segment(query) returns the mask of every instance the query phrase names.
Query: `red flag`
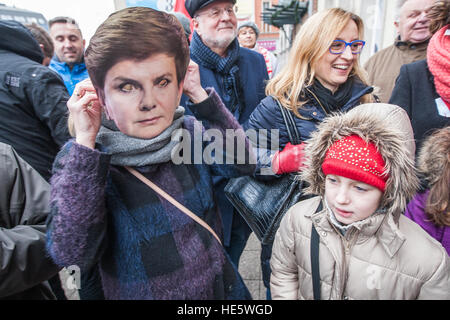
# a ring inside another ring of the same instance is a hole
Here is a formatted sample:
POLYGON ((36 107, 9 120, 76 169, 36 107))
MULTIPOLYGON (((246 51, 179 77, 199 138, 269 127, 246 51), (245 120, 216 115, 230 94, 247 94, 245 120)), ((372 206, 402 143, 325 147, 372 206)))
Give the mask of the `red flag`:
POLYGON ((190 30, 191 28, 190 40, 192 39, 193 27, 193 22, 190 16, 185 7, 185 0, 176 0, 175 2, 174 11, 183 13, 190 21, 190 30))

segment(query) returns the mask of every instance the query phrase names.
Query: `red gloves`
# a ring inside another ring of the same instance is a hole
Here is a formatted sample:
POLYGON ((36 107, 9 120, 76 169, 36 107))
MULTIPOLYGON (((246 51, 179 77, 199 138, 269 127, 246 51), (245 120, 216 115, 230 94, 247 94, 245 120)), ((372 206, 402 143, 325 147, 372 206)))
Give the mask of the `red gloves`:
POLYGON ((303 166, 304 155, 304 151, 305 143, 297 145, 293 145, 289 142, 282 151, 277 151, 273 157, 272 162, 272 169, 274 173, 279 175, 286 173, 296 172, 300 171, 303 166))

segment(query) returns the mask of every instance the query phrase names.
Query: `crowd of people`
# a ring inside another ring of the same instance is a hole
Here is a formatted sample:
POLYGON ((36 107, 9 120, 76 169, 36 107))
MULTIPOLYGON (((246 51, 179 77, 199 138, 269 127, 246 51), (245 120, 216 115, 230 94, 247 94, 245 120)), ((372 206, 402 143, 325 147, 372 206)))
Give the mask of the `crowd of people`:
POLYGON ((450 0, 399 0, 395 24, 398 34, 393 45, 376 53, 362 67, 359 58, 364 46, 364 22, 358 15, 340 8, 325 9, 306 18, 297 32, 285 64, 280 65, 273 53, 257 44, 260 31, 253 21, 238 22, 235 12, 235 0, 185 0, 185 8, 190 17, 142 7, 125 8, 110 15, 96 30, 87 47, 78 23, 70 17, 55 17, 49 21, 49 32, 35 24, 25 25, 15 21, 0 20, 0 142, 2 189, 0 200, 0 299, 67 299, 58 271, 75 265, 81 273, 79 296, 82 300, 122 299, 189 300, 249 300, 253 298, 238 270, 239 262, 252 230, 223 192, 230 178, 248 176, 269 181, 294 173, 305 182, 304 198, 287 211, 272 243, 262 244, 260 260, 253 263, 261 266, 268 299, 384 299, 450 299, 450 0), (292 115, 301 143, 293 144, 280 107, 292 115), (261 133, 250 137, 248 131, 261 133))

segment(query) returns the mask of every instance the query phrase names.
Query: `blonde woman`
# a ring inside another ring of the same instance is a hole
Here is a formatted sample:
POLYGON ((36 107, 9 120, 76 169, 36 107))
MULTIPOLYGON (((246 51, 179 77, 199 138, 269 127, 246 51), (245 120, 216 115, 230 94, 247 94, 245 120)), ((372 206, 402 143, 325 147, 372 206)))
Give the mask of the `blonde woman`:
MULTIPOLYGON (((336 111, 346 111, 362 103, 369 103, 375 100, 372 94, 373 88, 367 85, 366 76, 359 62, 359 56, 364 47, 363 34, 364 27, 361 18, 354 14, 339 8, 334 8, 325 11, 319 12, 310 17, 304 24, 296 37, 287 62, 283 69, 268 83, 266 90, 267 97, 261 101, 250 117, 247 128, 256 130, 265 129, 269 130, 274 129, 279 129, 279 150, 271 150, 267 166, 271 166, 274 173, 278 175, 299 171, 303 160, 303 144, 297 145, 291 145, 286 127, 280 110, 277 105, 276 98, 282 106, 292 112, 302 142, 307 140, 320 122, 326 117, 336 111)), ((263 251, 261 256, 265 286, 269 287, 270 268, 269 263, 271 245, 263 246, 263 251)), ((271 135, 267 136, 267 145, 272 146, 271 135)))

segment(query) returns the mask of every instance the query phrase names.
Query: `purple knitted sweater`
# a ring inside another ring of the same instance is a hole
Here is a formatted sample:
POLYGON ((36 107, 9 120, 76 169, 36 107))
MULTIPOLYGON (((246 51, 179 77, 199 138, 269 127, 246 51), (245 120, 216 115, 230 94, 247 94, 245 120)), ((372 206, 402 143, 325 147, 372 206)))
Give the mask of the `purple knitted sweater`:
POLYGON ((441 243, 446 250, 450 256, 450 227, 448 226, 440 227, 431 222, 427 215, 425 211, 426 203, 429 193, 429 191, 422 193, 418 193, 409 203, 407 207, 405 212, 405 216, 416 222, 418 224, 427 232, 434 238, 441 243))
MULTIPOLYGON (((122 167, 110 165, 110 156, 99 150, 93 150, 69 141, 58 154, 53 168, 51 204, 52 212, 47 237, 47 249, 56 263, 61 266, 79 265, 81 272, 100 262, 100 272, 106 299, 247 299, 251 297, 237 270, 220 244, 209 232, 148 187, 122 167)), ((221 222, 213 192, 212 174, 230 177, 253 174, 256 165, 184 164, 176 165, 171 162, 136 168, 148 178, 205 221, 221 236, 221 222)), ((194 109, 198 120, 204 120, 204 126, 224 132, 226 128, 236 129, 245 142, 247 153, 252 151, 241 127, 212 90, 209 98, 194 109)), ((197 127, 195 118, 186 116, 183 127, 193 134, 197 127)))

